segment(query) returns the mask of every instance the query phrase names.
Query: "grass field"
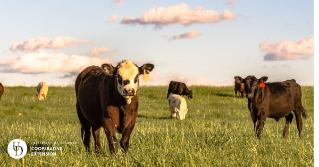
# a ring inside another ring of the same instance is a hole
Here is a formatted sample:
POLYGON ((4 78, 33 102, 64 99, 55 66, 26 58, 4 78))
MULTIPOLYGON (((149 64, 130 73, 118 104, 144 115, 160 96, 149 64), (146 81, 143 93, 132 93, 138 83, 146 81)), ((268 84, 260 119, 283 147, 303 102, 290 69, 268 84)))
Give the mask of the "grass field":
MULTIPOLYGON (((129 152, 125 154, 120 151, 116 156, 110 156, 108 145, 105 133, 101 131, 101 139, 104 152, 100 153, 91 152, 87 154, 80 136, 80 127, 75 108, 75 96, 74 87, 49 87, 47 101, 38 101, 36 95, 36 87, 29 87, 17 86, 15 87, 5 87, 5 91, 0 102, 0 166, 314 166, 314 86, 302 86, 302 103, 308 114, 308 118, 303 120, 303 139, 299 139, 295 116, 290 127, 288 136, 285 140, 282 135, 285 124, 284 118, 277 122, 273 119, 267 118, 261 141, 257 139, 254 134, 252 121, 247 105, 247 99, 234 97, 233 87, 189 86, 193 91, 194 99, 186 99, 189 110, 185 120, 171 119, 166 95, 168 86, 143 86, 138 89, 140 107, 136 124, 131 136, 129 152), (21 159, 17 160, 10 157, 7 152, 8 143, 14 139, 21 139, 28 144, 28 153, 21 159), (31 156, 30 148, 35 146, 54 147, 62 147, 63 151, 55 151, 57 156, 31 156), (52 144, 30 144, 33 142, 52 142, 52 144), (75 142, 75 144, 66 144, 61 142, 75 142)), ((91 143, 93 148, 94 141, 92 136, 91 143)))

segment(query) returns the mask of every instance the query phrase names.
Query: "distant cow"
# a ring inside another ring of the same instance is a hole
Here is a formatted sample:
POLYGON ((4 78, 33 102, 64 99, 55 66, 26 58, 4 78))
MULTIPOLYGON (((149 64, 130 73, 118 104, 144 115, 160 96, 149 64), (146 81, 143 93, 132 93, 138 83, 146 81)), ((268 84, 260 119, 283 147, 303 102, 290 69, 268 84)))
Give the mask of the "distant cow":
POLYGON ((1 97, 4 92, 4 85, 3 87, 2 83, 0 83, 0 100, 1 98, 1 97))
POLYGON ((235 96, 237 96, 237 91, 239 91, 239 96, 243 97, 244 89, 245 88, 244 83, 241 83, 239 79, 242 77, 236 76, 234 77, 235 81, 235 89, 234 87, 235 92, 235 96))
POLYGON ((192 99, 193 98, 192 91, 187 88, 186 84, 181 82, 171 81, 169 84, 168 92, 167 94, 167 98, 169 97, 170 93, 181 95, 187 95, 187 97, 192 99))
POLYGON ((104 69, 106 73, 110 74, 114 74, 111 72, 114 71, 112 64, 111 67, 109 64, 105 63, 101 65, 101 69, 102 67, 104 69))
POLYGON ((188 109, 187 108, 187 104, 185 99, 179 95, 175 94, 173 94, 169 99, 169 105, 171 113, 171 117, 176 117, 180 119, 181 120, 185 119, 185 117, 187 113, 188 109))
POLYGON ((299 137, 302 138, 302 115, 305 119, 307 117, 305 108, 304 110, 301 100, 302 94, 300 85, 296 83, 294 79, 281 82, 265 83, 268 79, 267 75, 258 79, 254 76, 247 76, 245 79, 239 78, 240 81, 245 84, 245 88, 246 96, 248 99, 248 107, 251 113, 251 116, 254 123, 254 129, 257 136, 260 140, 262 134, 263 128, 267 117, 273 118, 278 122, 280 118, 285 117, 286 119, 286 124, 283 133, 283 137, 286 137, 290 125, 292 121, 293 117, 292 110, 296 117, 296 121, 299 132, 299 137))
POLYGON ((81 137, 87 151, 91 151, 90 146, 91 129, 92 127, 92 132, 95 142, 95 148, 98 152, 102 150, 100 139, 100 130, 103 126, 109 145, 109 150, 112 154, 116 154, 118 149, 119 145, 116 135, 116 131, 122 135, 120 145, 123 149, 124 153, 128 151, 129 145, 129 141, 131 133, 135 125, 138 109, 138 98, 137 91, 139 83, 139 75, 146 73, 147 74, 153 70, 154 66, 153 64, 145 64, 140 67, 128 60, 120 62, 115 68, 110 64, 106 64, 107 68, 111 70, 112 75, 107 74, 101 67, 95 66, 91 66, 86 68, 76 77, 75 88, 77 99, 76 106, 77 112, 81 125, 81 137))
POLYGON ((48 85, 44 82, 40 82, 37 87, 37 92, 39 93, 35 96, 38 96, 38 100, 45 100, 47 96, 48 89, 48 85))

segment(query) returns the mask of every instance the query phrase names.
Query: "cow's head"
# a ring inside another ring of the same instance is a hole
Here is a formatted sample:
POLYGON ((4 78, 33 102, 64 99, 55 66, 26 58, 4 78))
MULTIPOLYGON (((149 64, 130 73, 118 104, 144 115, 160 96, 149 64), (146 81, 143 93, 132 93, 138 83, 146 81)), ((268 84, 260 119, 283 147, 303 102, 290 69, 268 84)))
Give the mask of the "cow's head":
POLYGON ((256 95, 258 88, 259 90, 260 84, 261 82, 265 82, 269 79, 268 78, 267 76, 264 76, 259 79, 258 79, 254 76, 248 76, 244 79, 240 77, 237 77, 237 80, 235 76, 235 79, 238 84, 239 83, 244 83, 245 86, 246 98, 252 98, 256 95))
POLYGON ((145 64, 140 67, 139 67, 130 61, 128 60, 123 60, 115 67, 114 67, 110 64, 103 64, 104 68, 108 70, 107 74, 108 73, 115 75, 117 88, 118 92, 126 99, 127 104, 131 104, 131 98, 133 98, 136 94, 139 84, 139 80, 138 76, 142 74, 148 74, 153 70, 154 66, 153 64, 145 64))
POLYGON ((38 98, 38 100, 45 100, 45 95, 43 94, 36 94, 36 95, 38 98))
POLYGON ((192 91, 193 90, 189 90, 187 97, 192 99, 193 98, 192 91))

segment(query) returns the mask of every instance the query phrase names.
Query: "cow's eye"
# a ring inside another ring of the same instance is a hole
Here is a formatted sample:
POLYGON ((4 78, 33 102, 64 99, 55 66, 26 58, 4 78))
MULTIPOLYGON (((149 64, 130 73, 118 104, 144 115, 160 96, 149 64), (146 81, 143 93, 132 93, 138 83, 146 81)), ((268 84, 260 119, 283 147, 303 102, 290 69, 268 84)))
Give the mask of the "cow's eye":
POLYGON ((121 84, 122 84, 122 78, 119 74, 118 76, 118 83, 121 84))
POLYGON ((134 79, 134 83, 136 83, 138 80, 138 74, 134 79))

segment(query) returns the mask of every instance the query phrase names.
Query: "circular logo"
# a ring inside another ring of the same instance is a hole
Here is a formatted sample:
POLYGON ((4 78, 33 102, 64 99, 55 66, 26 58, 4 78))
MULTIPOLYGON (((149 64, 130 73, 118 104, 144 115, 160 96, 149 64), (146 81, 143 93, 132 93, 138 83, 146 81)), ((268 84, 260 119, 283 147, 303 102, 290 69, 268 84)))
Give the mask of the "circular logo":
POLYGON ((23 140, 19 139, 15 139, 11 141, 8 145, 7 149, 8 153, 12 158, 19 159, 25 156, 27 152, 27 146, 25 142, 23 140))

